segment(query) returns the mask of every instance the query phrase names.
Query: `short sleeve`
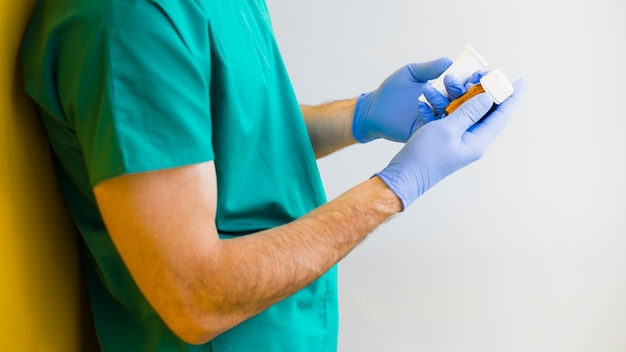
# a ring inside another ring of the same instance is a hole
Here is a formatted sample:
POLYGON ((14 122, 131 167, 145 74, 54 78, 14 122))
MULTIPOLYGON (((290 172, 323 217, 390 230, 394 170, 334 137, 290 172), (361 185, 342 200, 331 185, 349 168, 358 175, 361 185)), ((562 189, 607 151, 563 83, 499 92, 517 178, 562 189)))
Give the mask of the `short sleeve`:
POLYGON ((213 160, 210 88, 210 47, 207 22, 204 14, 192 6, 193 1, 167 2, 168 8, 154 1, 82 1, 87 4, 79 8, 62 25, 58 25, 59 57, 57 77, 59 98, 70 125, 74 129, 84 157, 91 185, 119 175, 170 168, 213 160))

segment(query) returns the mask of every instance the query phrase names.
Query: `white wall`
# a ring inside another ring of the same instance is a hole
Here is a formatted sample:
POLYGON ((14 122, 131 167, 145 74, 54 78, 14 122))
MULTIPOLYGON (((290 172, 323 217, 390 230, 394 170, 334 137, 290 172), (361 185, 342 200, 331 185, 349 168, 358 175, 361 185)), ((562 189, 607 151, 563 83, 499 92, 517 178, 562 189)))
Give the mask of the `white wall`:
MULTIPOLYGON (((621 104, 626 98, 626 3, 616 0, 534 0, 516 1, 476 0, 472 1, 344 0, 288 1, 268 0, 276 33, 300 101, 307 104, 354 96, 376 87, 389 73, 405 63, 455 55, 468 43, 474 47, 511 78, 525 76, 530 86, 514 119, 483 159, 444 180, 405 212, 380 228, 340 265, 341 312, 340 351, 626 351, 626 114, 621 104)), ((354 146, 319 161, 329 199, 384 167, 400 146, 391 142, 378 141, 362 146, 354 146)))

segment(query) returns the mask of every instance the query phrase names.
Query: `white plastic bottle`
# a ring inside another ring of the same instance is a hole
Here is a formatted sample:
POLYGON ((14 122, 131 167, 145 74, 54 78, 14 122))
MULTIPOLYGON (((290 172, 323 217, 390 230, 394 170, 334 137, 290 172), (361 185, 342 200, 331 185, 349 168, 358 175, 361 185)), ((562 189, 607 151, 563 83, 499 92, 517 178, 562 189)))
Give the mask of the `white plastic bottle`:
MULTIPOLYGON (((488 65, 487 61, 475 50, 471 46, 467 45, 463 51, 443 73, 439 77, 434 80, 430 81, 432 87, 447 98, 448 95, 444 85, 444 78, 447 74, 451 74, 459 81, 464 82, 468 80, 474 72, 485 69, 488 65)), ((424 96, 422 94, 419 99, 424 102, 428 103, 424 96)))

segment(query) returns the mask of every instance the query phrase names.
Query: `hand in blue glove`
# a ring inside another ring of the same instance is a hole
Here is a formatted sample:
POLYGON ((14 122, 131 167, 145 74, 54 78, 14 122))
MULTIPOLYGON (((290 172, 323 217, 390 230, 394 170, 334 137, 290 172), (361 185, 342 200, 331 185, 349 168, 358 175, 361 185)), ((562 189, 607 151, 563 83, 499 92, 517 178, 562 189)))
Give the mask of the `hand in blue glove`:
MULTIPOLYGON (((451 60, 447 58, 442 58, 424 63, 415 63, 404 66, 391 75, 373 92, 363 94, 357 99, 352 128, 354 138, 359 142, 364 143, 379 138, 383 138, 394 141, 406 142, 413 133, 427 122, 422 119, 418 109, 420 103, 418 99, 426 82, 439 76, 451 64, 451 60)), ((438 107, 436 109, 444 109, 445 107, 438 107)))
POLYGON ((525 88, 525 81, 517 80, 513 85, 515 90, 514 94, 500 105, 488 115, 484 117, 492 107, 492 99, 485 93, 480 94, 468 101, 450 115, 427 124, 418 130, 392 160, 388 166, 377 174, 386 184, 401 200, 405 209, 422 194, 448 175, 481 157, 489 146, 508 123, 513 111, 518 104, 521 94, 525 88))

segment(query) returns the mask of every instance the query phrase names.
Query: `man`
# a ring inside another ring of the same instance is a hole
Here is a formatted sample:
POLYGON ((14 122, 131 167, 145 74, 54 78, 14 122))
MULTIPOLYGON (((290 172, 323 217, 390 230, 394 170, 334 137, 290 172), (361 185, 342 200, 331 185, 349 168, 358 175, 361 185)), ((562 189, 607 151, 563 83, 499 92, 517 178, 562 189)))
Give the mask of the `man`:
MULTIPOLYGON (((408 65, 393 73, 377 90, 355 99, 313 107, 298 106, 271 30, 267 9, 263 0, 60 0, 39 2, 27 30, 22 51, 27 91, 36 101, 51 142, 63 192, 82 237, 83 262, 100 343, 103 351, 335 351, 337 327, 336 263, 378 225, 402 210, 446 175, 479 158, 507 122, 523 85, 516 83, 517 93, 477 124, 493 105, 485 95, 477 96, 452 115, 440 119, 418 100, 425 82, 440 75, 451 62, 447 59, 408 65), (407 143, 384 170, 331 202, 326 202, 314 159, 356 142, 367 142, 377 137, 407 143)), ((448 89, 462 93, 465 82, 448 81, 448 89)), ((438 113, 445 105, 434 103, 441 97, 425 88, 438 113)))

